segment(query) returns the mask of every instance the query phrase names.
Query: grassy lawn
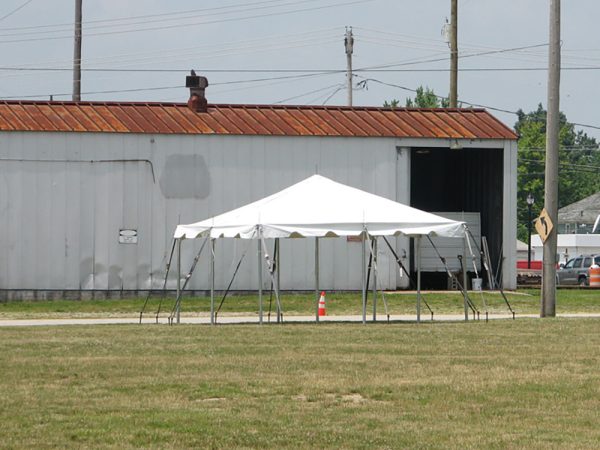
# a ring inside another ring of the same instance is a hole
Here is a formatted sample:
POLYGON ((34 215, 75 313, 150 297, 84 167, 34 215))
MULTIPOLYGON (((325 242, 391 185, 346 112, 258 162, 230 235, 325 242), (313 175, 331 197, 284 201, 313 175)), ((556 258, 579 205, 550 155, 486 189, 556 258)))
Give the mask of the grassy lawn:
POLYGON ((600 319, 526 319, 489 322, 357 325, 341 324, 266 326, 170 326, 160 325, 120 326, 0 328, 0 448, 479 448, 597 448, 600 438, 600 319))
MULTIPOLYGON (((144 302, 144 297, 133 299, 21 301, 0 302, 0 318, 54 318, 77 317, 138 316, 144 302)), ((579 289, 558 290, 557 297, 557 313, 600 313, 600 290, 579 289)), ((444 293, 427 293, 422 296, 436 314, 461 314, 463 310, 463 299, 459 292, 446 292, 444 293)), ((327 293, 327 314, 361 314, 361 302, 360 293, 337 293, 327 293)), ((314 294, 284 294, 281 299, 284 315, 312 315, 315 311, 314 294)), ((257 314, 258 308, 257 295, 230 295, 225 301, 221 310, 221 315, 242 314, 257 314)), ((539 290, 522 290, 516 293, 506 293, 509 301, 518 314, 539 314, 539 290)), ((482 313, 487 310, 492 314, 509 312, 500 294, 487 292, 480 293, 470 292, 471 299, 482 313)), ((389 314, 415 314, 415 293, 386 293, 389 314)), ((182 315, 208 314, 210 307, 210 299, 203 297, 184 297, 182 301, 182 315)), ((152 297, 148 303, 145 314, 147 318, 154 317, 161 301, 160 297, 152 297)), ((173 298, 167 298, 162 304, 160 317, 168 317, 173 305, 173 298)), ((264 297, 264 311, 268 313, 270 300, 268 291, 264 297)), ((385 308, 379 292, 378 311, 383 314, 385 308)), ((428 311, 423 304, 423 316, 428 318, 428 311)), ((372 310, 372 300, 369 298, 368 312, 372 310)), ((271 303, 271 311, 275 312, 275 299, 271 303)), ((217 306, 221 299, 217 294, 216 300, 217 306)))

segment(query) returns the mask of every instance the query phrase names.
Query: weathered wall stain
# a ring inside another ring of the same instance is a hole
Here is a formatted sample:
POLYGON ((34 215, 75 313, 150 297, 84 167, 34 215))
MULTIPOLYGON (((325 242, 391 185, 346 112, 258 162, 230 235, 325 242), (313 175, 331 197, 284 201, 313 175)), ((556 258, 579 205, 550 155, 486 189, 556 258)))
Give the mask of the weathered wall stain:
POLYGON ((192 154, 194 155, 171 155, 167 157, 165 165, 161 173, 159 182, 161 190, 165 198, 182 199, 204 199, 208 197, 210 192, 210 174, 203 155, 192 154))

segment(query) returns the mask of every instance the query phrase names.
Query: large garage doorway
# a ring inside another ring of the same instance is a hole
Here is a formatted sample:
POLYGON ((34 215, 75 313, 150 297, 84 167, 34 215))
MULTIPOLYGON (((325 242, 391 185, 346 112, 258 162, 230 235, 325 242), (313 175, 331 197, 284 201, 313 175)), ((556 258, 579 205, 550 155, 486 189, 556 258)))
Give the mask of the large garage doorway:
MULTIPOLYGON (((425 211, 434 212, 438 211, 475 212, 480 213, 481 227, 481 235, 487 238, 493 269, 500 277, 499 264, 501 268, 503 224, 503 149, 463 149, 434 148, 430 149, 411 149, 411 175, 410 180, 411 206, 425 211)), ((445 273, 426 273, 422 275, 423 288, 428 289, 447 289, 447 277, 445 273)))

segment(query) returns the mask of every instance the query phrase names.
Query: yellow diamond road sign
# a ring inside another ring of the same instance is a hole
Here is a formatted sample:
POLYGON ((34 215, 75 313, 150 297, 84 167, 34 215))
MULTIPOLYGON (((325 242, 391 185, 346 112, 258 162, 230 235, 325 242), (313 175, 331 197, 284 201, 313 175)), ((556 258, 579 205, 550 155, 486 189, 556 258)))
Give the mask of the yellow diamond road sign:
POLYGON ((549 235, 553 228, 553 224, 547 212, 544 207, 541 212, 539 217, 535 221, 535 228, 544 244, 549 235))

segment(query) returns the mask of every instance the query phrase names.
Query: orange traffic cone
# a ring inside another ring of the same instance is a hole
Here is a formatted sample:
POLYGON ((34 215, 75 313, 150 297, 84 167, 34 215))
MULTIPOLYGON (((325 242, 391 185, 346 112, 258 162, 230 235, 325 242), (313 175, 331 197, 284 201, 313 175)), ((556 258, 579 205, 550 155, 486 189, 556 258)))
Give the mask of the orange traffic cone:
POLYGON ((321 316, 326 316, 325 296, 325 293, 326 292, 322 291, 320 296, 318 308, 318 315, 321 316))

